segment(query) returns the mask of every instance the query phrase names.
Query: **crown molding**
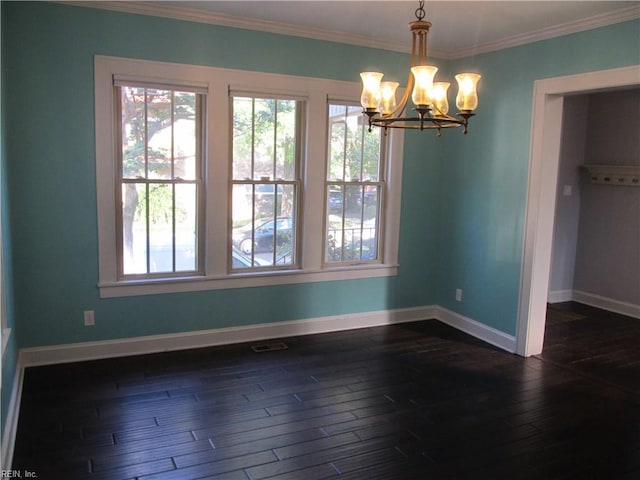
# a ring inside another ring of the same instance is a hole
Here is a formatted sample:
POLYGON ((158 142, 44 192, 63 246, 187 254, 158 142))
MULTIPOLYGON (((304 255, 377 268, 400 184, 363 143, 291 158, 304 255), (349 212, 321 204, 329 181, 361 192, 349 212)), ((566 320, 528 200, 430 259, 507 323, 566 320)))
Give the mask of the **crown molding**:
MULTIPOLYGON (((394 42, 364 35, 353 34, 318 28, 203 11, 198 9, 165 5, 161 2, 153 3, 130 1, 60 1, 62 4, 169 18, 187 21, 301 37, 405 53, 410 53, 410 42, 394 42)), ((630 7, 563 24, 494 41, 454 50, 430 50, 430 56, 447 60, 458 59, 491 52, 592 29, 640 18, 640 5, 636 4, 630 7)))
POLYGON ((220 13, 207 12, 197 9, 185 7, 179 7, 157 3, 153 4, 131 1, 59 1, 63 4, 109 10, 128 13, 156 16, 208 24, 308 38, 379 49, 383 49, 405 53, 410 53, 409 42, 393 42, 381 40, 373 37, 293 24, 237 16, 220 13))
POLYGON ((618 10, 567 23, 501 39, 493 42, 488 42, 471 47, 449 52, 442 58, 449 59, 458 59, 518 46, 526 44, 550 39, 562 36, 607 26, 640 18, 640 3, 630 7, 626 7, 618 10))

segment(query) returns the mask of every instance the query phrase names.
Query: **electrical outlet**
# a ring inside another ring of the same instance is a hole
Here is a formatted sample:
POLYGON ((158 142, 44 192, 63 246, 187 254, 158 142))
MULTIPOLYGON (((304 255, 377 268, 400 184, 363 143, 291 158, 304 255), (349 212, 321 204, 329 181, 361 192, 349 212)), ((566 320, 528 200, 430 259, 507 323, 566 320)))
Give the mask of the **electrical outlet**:
POLYGON ((94 311, 92 310, 87 310, 89 311, 84 311, 84 325, 87 326, 94 326, 95 324, 95 318, 94 311))
POLYGON ((456 301, 460 302, 461 300, 462 302, 462 289, 458 289, 460 288, 456 289, 455 295, 456 301))

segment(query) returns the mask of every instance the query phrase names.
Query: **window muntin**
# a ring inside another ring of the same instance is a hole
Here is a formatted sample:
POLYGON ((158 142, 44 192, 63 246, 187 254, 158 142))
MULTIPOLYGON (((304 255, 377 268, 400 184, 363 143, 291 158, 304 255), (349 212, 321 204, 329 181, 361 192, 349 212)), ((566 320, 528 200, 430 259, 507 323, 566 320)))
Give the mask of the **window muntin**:
POLYGON ((172 88, 151 88, 144 85, 115 85, 118 112, 117 139, 118 171, 117 192, 118 266, 119 278, 160 277, 199 273, 203 273, 202 184, 202 154, 204 106, 204 95, 172 88))
POLYGON ((241 264, 235 261, 231 262, 231 269, 278 268, 290 268, 298 265, 298 236, 297 221, 301 184, 300 178, 301 164, 302 115, 303 101, 279 98, 262 98, 254 96, 232 96, 232 119, 233 125, 231 181, 232 187, 232 224, 231 255, 237 255, 237 250, 251 260, 241 264))
POLYGON ((325 250, 324 261, 328 265, 374 262, 381 262, 380 236, 382 203, 384 189, 383 166, 384 138, 378 128, 368 133, 368 127, 360 106, 334 103, 328 105, 329 130, 328 134, 327 175, 325 185, 326 203, 325 226, 325 250))

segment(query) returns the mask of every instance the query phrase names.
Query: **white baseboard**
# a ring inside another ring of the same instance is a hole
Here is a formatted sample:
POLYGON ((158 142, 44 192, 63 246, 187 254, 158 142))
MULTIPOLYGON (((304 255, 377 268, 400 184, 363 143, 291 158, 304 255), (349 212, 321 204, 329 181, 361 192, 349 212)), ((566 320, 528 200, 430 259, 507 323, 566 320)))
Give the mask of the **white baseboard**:
POLYGON ((371 327, 435 318, 436 308, 432 306, 419 307, 385 311, 368 312, 315 318, 302 320, 280 322, 180 333, 128 338, 123 339, 28 348, 21 349, 25 367, 81 361, 180 350, 295 336, 371 327))
POLYGON ((512 336, 462 315, 439 306, 435 306, 435 318, 442 322, 451 326, 468 334, 511 353, 516 353, 516 338, 512 336))
POLYGON ((2 433, 2 437, 0 465, 0 471, 4 472, 11 469, 19 416, 24 375, 24 365, 22 361, 22 357, 19 355, 14 376, 12 391, 7 413, 4 429, 2 433))
POLYGON ((596 307, 609 311, 640 319, 640 305, 624 302, 599 295, 587 292, 576 290, 563 290, 559 291, 549 292, 548 297, 549 304, 572 301, 596 307))
POLYGON ((515 337, 439 306, 423 306, 403 309, 321 317, 310 319, 243 326, 173 334, 156 335, 112 340, 27 348, 20 349, 20 365, 26 367, 74 362, 206 347, 256 341, 387 325, 430 319, 435 319, 509 352, 515 352, 515 337))
POLYGON ((552 291, 548 293, 547 302, 551 304, 572 301, 573 299, 573 290, 560 290, 556 291, 552 291))
POLYGON ((573 301, 574 301, 624 315, 640 319, 640 305, 620 301, 591 293, 575 290, 573 292, 573 301))

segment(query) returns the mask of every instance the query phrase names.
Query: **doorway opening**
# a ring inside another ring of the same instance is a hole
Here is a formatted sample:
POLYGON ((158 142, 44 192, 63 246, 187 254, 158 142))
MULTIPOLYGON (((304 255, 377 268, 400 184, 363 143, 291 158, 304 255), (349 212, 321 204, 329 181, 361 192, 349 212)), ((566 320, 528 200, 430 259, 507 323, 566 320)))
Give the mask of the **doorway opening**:
POLYGON ((534 83, 534 94, 528 191, 518 317, 516 340, 516 351, 519 355, 528 356, 542 353, 550 273, 556 200, 556 192, 562 132, 562 123, 565 97, 569 95, 600 92, 640 85, 640 66, 635 66, 539 80, 534 83))

